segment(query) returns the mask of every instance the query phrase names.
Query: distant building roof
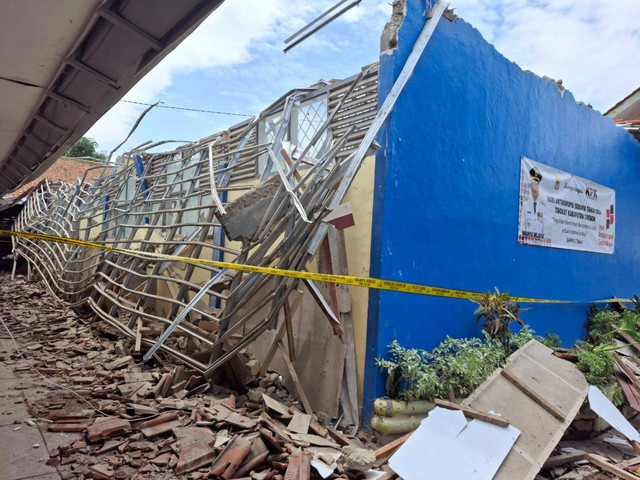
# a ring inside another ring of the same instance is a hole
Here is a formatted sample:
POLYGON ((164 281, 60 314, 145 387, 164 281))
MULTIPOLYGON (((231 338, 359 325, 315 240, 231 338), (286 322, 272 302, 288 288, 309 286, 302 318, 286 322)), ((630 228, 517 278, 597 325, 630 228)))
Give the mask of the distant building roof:
POLYGON ((92 182, 100 176, 101 169, 96 168, 88 170, 100 164, 75 158, 61 157, 55 162, 41 175, 36 179, 22 186, 7 196, 10 198, 16 198, 25 194, 45 180, 52 182, 64 182, 74 184, 79 183, 87 171, 86 182, 92 182))
POLYGON ((640 142, 640 88, 638 88, 603 114, 613 119, 616 124, 630 132, 640 142))

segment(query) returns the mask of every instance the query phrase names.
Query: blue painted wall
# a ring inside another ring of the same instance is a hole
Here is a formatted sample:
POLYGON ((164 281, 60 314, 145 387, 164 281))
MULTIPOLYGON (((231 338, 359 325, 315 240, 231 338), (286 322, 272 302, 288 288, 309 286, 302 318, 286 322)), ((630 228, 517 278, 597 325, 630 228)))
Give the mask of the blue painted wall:
MULTIPOLYGON (((562 94, 554 83, 525 72, 501 55, 474 28, 460 19, 453 24, 443 17, 378 140, 383 146, 377 156, 371 267, 372 276, 474 291, 503 290, 519 296, 580 300, 576 305, 537 305, 522 316, 540 335, 550 331, 559 334, 568 346, 581 336, 589 300, 640 293, 640 144, 598 112, 577 104, 570 91, 562 94), (519 245, 517 239, 520 157, 524 156, 585 178, 616 190, 616 254, 611 255, 519 245)), ((473 316, 474 305, 467 300, 445 299, 371 290, 365 378, 365 419, 369 414, 373 397, 384 393, 384 380, 375 370, 374 357, 385 355, 387 346, 395 338, 404 346, 431 349, 448 335, 455 337, 479 335, 473 316)), ((399 34, 399 48, 391 55, 381 55, 380 104, 400 72, 425 22, 423 0, 407 0, 407 16, 399 34)))

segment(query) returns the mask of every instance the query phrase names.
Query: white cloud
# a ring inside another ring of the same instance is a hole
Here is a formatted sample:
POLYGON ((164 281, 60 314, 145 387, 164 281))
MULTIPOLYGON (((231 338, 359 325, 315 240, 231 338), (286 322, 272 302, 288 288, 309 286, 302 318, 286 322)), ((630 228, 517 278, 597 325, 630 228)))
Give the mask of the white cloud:
MULTIPOLYGON (((148 103, 154 102, 164 96, 178 74, 199 71, 204 73, 222 67, 247 64, 256 55, 278 54, 280 72, 292 71, 292 65, 302 71, 300 61, 286 63, 282 57, 282 40, 334 4, 336 0, 321 0, 313 3, 302 0, 227 0, 185 40, 130 91, 123 99, 148 103)), ((119 102, 91 128, 87 135, 97 140, 102 149, 111 149, 124 139, 138 116, 146 107, 119 102)), ((354 8, 336 23, 350 24, 356 22, 372 26, 391 9, 386 0, 367 0, 367 4, 354 8)), ((334 49, 338 55, 340 50, 321 35, 317 35, 304 42, 317 48, 334 49)), ((265 72, 265 82, 269 82, 269 75, 277 72, 265 72)), ((220 88, 231 89, 231 85, 219 85, 220 88)), ((275 99, 263 99, 267 104, 275 99)), ((352 43, 357 45, 357 38, 352 43)))
MULTIPOLYGON (((273 39, 278 33, 278 23, 291 13, 302 12, 306 9, 302 2, 295 2, 288 0, 227 0, 185 40, 138 83, 124 98, 128 100, 148 103, 156 101, 162 92, 171 86, 173 80, 177 74, 247 63, 251 58, 251 47, 259 42, 273 39)), ((124 103, 118 103, 94 125, 87 135, 97 140, 99 144, 105 148, 111 148, 124 139, 135 120, 145 107, 124 103)))
POLYGON ((481 3, 474 0, 455 0, 452 4, 456 9, 456 14, 475 26, 501 53, 524 69, 556 79, 562 79, 565 87, 569 89, 577 99, 591 104, 600 111, 604 111, 638 87, 640 80, 640 64, 637 60, 640 49, 640 31, 637 27, 637 22, 640 17, 640 0, 619 0, 613 1, 591 0, 487 0, 481 3))
MULTIPOLYGON (((164 99, 169 104, 188 105, 184 98, 172 98, 172 85, 180 75, 196 72, 206 75, 219 69, 231 67, 246 68, 248 73, 264 78, 264 87, 247 91, 219 80, 214 88, 231 92, 234 97, 247 98, 240 110, 252 113, 273 101, 273 86, 288 85, 285 89, 316 81, 317 71, 326 78, 333 75, 335 65, 326 63, 332 55, 339 61, 345 51, 359 47, 365 31, 370 42, 382 32, 382 26, 390 16, 390 0, 366 0, 287 55, 282 55, 282 40, 334 4, 337 0, 228 0, 126 95, 125 99, 146 102, 164 99), (261 60, 259 68, 250 68, 257 59, 261 60), (318 69, 317 61, 326 62, 318 69), (324 52, 325 58, 316 56, 324 52)), ((472 24, 502 53, 525 69, 563 81, 575 97, 603 111, 636 88, 640 77, 640 63, 636 60, 640 45, 640 34, 635 24, 640 15, 640 0, 484 0, 451 0, 457 14, 472 24)), ((124 139, 143 107, 125 103, 119 103, 86 134, 96 139, 103 149, 110 149, 124 139)), ((216 108, 200 98, 193 98, 207 107, 216 108)), ((374 52, 378 50, 376 45, 366 45, 374 52)), ((145 123, 154 121, 152 113, 145 123)))

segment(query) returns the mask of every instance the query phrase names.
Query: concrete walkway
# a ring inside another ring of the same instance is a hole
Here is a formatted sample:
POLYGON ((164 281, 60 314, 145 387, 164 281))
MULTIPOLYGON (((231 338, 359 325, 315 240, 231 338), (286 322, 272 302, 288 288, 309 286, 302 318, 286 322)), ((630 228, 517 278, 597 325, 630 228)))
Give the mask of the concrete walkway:
POLYGON ((14 362, 8 358, 15 351, 13 345, 0 323, 0 480, 60 480, 62 477, 56 468, 47 465, 50 450, 62 445, 66 445, 76 437, 71 435, 49 432, 44 423, 39 423, 35 426, 30 426, 25 422, 30 416, 28 412, 30 403, 33 407, 48 389, 42 380, 32 371, 14 373, 16 366, 26 366, 24 361, 14 362))

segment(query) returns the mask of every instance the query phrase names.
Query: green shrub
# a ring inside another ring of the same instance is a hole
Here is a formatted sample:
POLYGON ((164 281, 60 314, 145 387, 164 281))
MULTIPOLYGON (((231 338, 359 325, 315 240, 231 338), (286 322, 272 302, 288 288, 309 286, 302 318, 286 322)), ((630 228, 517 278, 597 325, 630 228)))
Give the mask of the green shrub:
POLYGON ((539 341, 549 348, 562 348, 562 342, 559 336, 554 333, 549 332, 543 337, 539 338, 539 341))
POLYGON ((617 407, 621 407, 627 403, 625 395, 620 385, 611 385, 605 386, 601 388, 606 397, 617 407))
POLYGON ((517 349, 519 349, 531 340, 534 339, 550 348, 557 348, 561 347, 561 341, 558 335, 553 333, 548 333, 543 337, 535 334, 535 330, 531 329, 528 325, 524 325, 518 333, 512 334, 511 345, 517 349))
POLYGON ((445 399, 451 391, 456 398, 462 398, 469 395, 496 369, 504 364, 506 360, 504 349, 500 342, 485 335, 485 341, 478 338, 472 338, 454 339, 449 337, 431 352, 431 367, 436 373, 440 381, 436 396, 445 399))
POLYGON ((610 334, 619 327, 621 320, 621 316, 618 312, 608 309, 594 311, 592 310, 590 315, 585 323, 585 329, 588 331, 586 339, 590 344, 598 345, 606 341, 610 334))
POLYGON ((459 398, 467 396, 485 380, 495 369, 504 364, 505 360, 504 350, 501 343, 488 337, 484 341, 478 338, 455 339, 448 337, 431 352, 417 349, 408 349, 401 347, 395 339, 389 347, 389 359, 376 359, 377 368, 388 373, 387 388, 387 395, 405 400, 448 398, 450 393, 459 398))
MULTIPOLYGON (((500 340, 484 332, 484 339, 476 338, 455 339, 447 336, 441 344, 430 352, 420 349, 403 348, 395 339, 388 347, 388 359, 376 358, 376 365, 382 371, 387 373, 386 388, 387 396, 404 400, 433 400, 437 398, 447 398, 452 395, 459 399, 468 396, 496 369, 504 365, 507 359, 504 346, 500 340)), ((510 347, 520 348, 532 339, 545 341, 525 324, 520 331, 510 335, 510 347)), ((558 339, 557 335, 548 334, 546 338, 553 342, 558 339)))
POLYGON ((424 398, 433 398, 433 392, 437 391, 438 378, 429 365, 430 358, 428 352, 420 349, 408 349, 400 346, 395 339, 388 347, 389 359, 376 358, 376 364, 379 369, 387 372, 388 376, 386 385, 387 395, 393 398, 398 397, 407 400, 414 400, 424 398))
POLYGON ((610 379, 614 372, 614 361, 609 351, 595 347, 587 342, 579 342, 579 349, 575 350, 578 360, 576 365, 579 370, 583 372, 588 383, 597 386, 604 386, 609 384, 610 379))

